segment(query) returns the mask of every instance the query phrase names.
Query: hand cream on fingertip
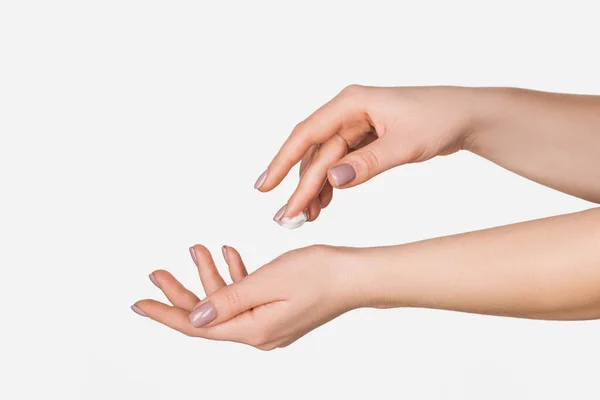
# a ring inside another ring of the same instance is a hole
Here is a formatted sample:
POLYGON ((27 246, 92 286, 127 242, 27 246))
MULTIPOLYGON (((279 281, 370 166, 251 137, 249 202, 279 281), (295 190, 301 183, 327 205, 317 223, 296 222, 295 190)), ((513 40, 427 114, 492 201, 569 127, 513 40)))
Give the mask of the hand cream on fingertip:
POLYGON ((282 218, 276 221, 279 225, 285 228, 290 229, 294 229, 298 228, 304 224, 308 219, 308 215, 307 211, 303 211, 295 217, 288 217, 282 218))

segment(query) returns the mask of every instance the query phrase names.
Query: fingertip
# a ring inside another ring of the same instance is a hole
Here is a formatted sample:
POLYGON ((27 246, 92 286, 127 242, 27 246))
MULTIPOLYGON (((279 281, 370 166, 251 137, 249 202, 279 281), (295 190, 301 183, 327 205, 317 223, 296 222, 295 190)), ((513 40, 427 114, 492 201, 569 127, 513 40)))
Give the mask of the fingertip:
POLYGON ((265 182, 268 176, 269 170, 267 169, 258 177, 254 185, 254 189, 261 191, 261 188, 265 182))
POLYGON ((151 303, 155 302, 155 300, 147 299, 141 299, 143 300, 138 300, 138 301, 134 303, 134 306, 141 309, 147 309, 149 306, 150 308, 151 303))
POLYGON ((293 218, 297 216, 304 211, 309 209, 314 199, 308 198, 306 193, 301 193, 297 191, 292 194, 289 200, 284 207, 283 212, 279 214, 277 220, 281 220, 283 218, 293 218))
POLYGON ((308 208, 308 222, 311 222, 317 219, 320 214, 321 208, 320 204, 320 200, 316 197, 310 204, 308 208))
POLYGON ((197 258, 195 250, 195 245, 189 248, 190 255, 193 261, 196 266, 198 265, 197 258))
POLYGON ((192 259, 193 257, 195 263, 198 264, 198 260, 199 261, 204 257, 211 257, 210 251, 203 245, 201 244, 196 244, 191 247, 190 246, 190 251, 192 254, 192 259))
POLYGON ((156 277, 154 272, 153 272, 149 274, 149 278, 152 283, 158 288, 160 288, 160 285, 156 277))
POLYGON ((293 165, 287 167, 275 161, 273 161, 268 167, 258 178, 255 184, 254 188, 260 192, 265 193, 270 191, 277 187, 285 178, 293 166, 293 165))
POLYGON ((278 222, 282 218, 285 211, 287 207, 287 203, 286 205, 282 206, 276 213, 273 218, 273 221, 278 222))
POLYGON ((134 304, 135 305, 131 305, 130 307, 133 312, 143 317, 147 317, 147 315, 141 308, 134 304))
POLYGON ((319 197, 321 208, 322 209, 324 209, 331 203, 333 195, 333 188, 329 182, 327 182, 327 183, 320 194, 319 197))
POLYGON ((231 262, 241 261, 241 256, 235 247, 233 247, 229 245, 225 246, 227 250, 227 255, 228 263, 231 262))
POLYGON ((229 264, 228 257, 228 250, 226 245, 223 245, 221 249, 222 249, 222 251, 223 257, 226 263, 229 264))
POLYGON ((279 221, 284 218, 293 218, 299 215, 303 210, 307 210, 309 208, 309 204, 305 205, 307 206, 302 207, 302 205, 292 204, 292 206, 291 207, 289 202, 283 211, 276 220, 279 221))
POLYGON ((151 304, 155 301, 147 299, 143 299, 145 300, 139 300, 132 305, 130 307, 133 312, 141 316, 145 317, 149 317, 148 313, 149 314, 151 310, 151 304))

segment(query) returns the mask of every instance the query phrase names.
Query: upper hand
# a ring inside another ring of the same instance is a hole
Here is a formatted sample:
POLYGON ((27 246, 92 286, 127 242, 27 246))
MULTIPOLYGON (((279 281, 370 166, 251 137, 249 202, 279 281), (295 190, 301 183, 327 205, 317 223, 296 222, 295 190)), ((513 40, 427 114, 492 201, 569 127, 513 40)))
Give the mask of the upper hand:
POLYGON ((275 217, 276 222, 284 217, 293 217, 308 210, 308 220, 312 221, 317 218, 322 208, 326 207, 331 201, 333 188, 347 188, 363 183, 378 174, 398 165, 423 161, 438 155, 445 155, 460 150, 473 128, 472 113, 472 93, 474 89, 454 87, 365 87, 353 85, 346 88, 334 98, 296 126, 266 170, 254 187, 263 192, 270 191, 280 183, 294 165, 301 161, 300 180, 296 189, 285 206, 275 217))

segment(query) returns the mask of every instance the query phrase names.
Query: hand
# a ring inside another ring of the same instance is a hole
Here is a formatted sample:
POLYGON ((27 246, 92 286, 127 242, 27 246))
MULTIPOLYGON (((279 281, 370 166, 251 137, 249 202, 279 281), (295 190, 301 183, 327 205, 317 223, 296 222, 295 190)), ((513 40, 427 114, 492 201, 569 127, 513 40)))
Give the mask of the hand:
POLYGON ((189 249, 198 268, 201 281, 208 297, 202 301, 173 277, 169 272, 160 270, 152 273, 149 278, 162 290, 173 306, 150 300, 139 301, 131 308, 136 312, 190 336, 244 343, 265 350, 287 346, 315 328, 362 304, 355 282, 359 282, 343 260, 344 250, 325 246, 313 246, 292 251, 284 254, 249 275, 238 252, 233 247, 223 247, 223 252, 233 283, 228 286, 219 274, 210 253, 204 246, 197 245, 189 249))
POLYGON ((472 117, 473 93, 478 89, 451 87, 382 88, 376 87, 349 86, 333 99, 297 125, 267 169, 256 181, 255 188, 263 192, 270 191, 280 183, 294 165, 301 161, 300 178, 297 188, 287 203, 276 215, 274 219, 291 218, 308 209, 308 220, 313 221, 332 199, 333 188, 346 188, 358 185, 391 168, 403 164, 424 161, 438 155, 446 155, 461 150, 475 122, 472 117))

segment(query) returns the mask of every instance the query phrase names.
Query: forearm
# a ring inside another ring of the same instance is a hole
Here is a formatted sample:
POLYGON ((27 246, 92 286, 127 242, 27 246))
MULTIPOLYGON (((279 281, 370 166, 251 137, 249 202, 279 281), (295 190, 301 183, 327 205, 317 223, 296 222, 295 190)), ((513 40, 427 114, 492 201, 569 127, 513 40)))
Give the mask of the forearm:
POLYGON ((357 281, 358 295, 363 301, 362 305, 376 307, 417 307, 454 310, 475 313, 546 319, 600 319, 600 208, 578 213, 397 246, 348 250, 346 262, 359 276, 357 281))
POLYGON ((600 96, 588 96, 548 93, 519 89, 483 88, 474 90, 477 94, 472 105, 473 127, 472 131, 465 141, 465 148, 505 168, 539 183, 593 202, 600 203, 600 96))

